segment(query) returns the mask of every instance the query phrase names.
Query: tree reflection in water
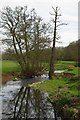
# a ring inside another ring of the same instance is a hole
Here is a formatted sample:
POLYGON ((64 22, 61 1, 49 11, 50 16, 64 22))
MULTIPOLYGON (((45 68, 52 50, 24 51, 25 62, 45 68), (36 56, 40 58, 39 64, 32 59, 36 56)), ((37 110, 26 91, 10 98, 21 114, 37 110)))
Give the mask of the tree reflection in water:
POLYGON ((24 119, 33 118, 42 119, 40 120, 50 118, 50 120, 52 119, 53 120, 54 118, 54 110, 52 105, 50 105, 52 104, 48 102, 47 98, 47 94, 42 92, 38 90, 31 89, 30 87, 21 87, 20 91, 19 91, 14 100, 15 101, 15 105, 14 109, 13 118, 14 120, 18 120, 20 119, 22 120, 24 117, 24 119))

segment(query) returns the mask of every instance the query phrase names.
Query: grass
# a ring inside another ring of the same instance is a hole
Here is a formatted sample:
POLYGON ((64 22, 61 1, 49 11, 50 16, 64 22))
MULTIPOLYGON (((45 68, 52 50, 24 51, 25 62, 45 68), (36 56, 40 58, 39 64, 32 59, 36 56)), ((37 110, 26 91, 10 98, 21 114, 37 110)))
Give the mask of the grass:
POLYGON ((80 75, 80 68, 78 67, 76 67, 70 72, 73 73, 78 76, 80 75))
MULTIPOLYGON (((74 97, 77 98, 75 97, 80 97, 80 82, 79 80, 73 81, 71 81, 67 78, 63 78, 65 77, 60 75, 58 79, 56 78, 53 80, 47 80, 43 82, 39 83, 34 83, 36 84, 31 85, 34 89, 38 89, 44 91, 44 92, 48 92, 50 100, 52 101, 52 99, 54 103, 55 102, 58 107, 57 110, 58 110, 58 112, 60 107, 60 111, 66 104, 71 103, 74 101, 70 99, 74 97)), ((55 64, 55 69, 64 70, 66 69, 66 72, 73 73, 77 76, 80 74, 80 68, 73 66, 77 63, 73 61, 60 61, 55 64)), ((20 68, 17 62, 11 61, 2 61, 2 73, 4 74, 13 73, 11 72, 16 72, 20 71, 20 68)), ((72 111, 72 106, 70 109, 69 107, 69 112, 68 112, 69 114, 71 109, 72 111)), ((1 65, 1 60, 0 62, 0 67, 1 65)), ((79 103, 78 107, 80 105, 79 103)), ((79 102, 78 100, 77 103, 79 102)), ((69 115, 68 113, 67 116, 69 115)), ((1 71, 1 67, 0 69, 1 71)))
POLYGON ((2 73, 2 61, 0 61, 0 73, 2 73))
MULTIPOLYGON (((1 62, 0 60, 0 73, 2 69, 2 73, 4 74, 7 74, 12 72, 16 72, 20 71, 20 69, 19 64, 15 61, 14 61, 5 60, 1 62), (2 68, 1 69, 1 64, 2 64, 2 68)), ((67 65, 73 64, 74 65, 77 63, 74 61, 57 61, 57 63, 55 65, 55 70, 66 70, 67 69, 67 65)), ((80 68, 76 67, 73 67, 75 68, 71 71, 67 71, 67 72, 76 73, 74 74, 79 75, 80 71, 80 68), (78 70, 79 70, 79 71, 78 72, 78 70)), ((46 65, 45 64, 45 66, 46 66, 46 65)))
POLYGON ((35 84, 34 87, 38 89, 40 89, 44 91, 51 92, 51 91, 55 91, 56 88, 57 90, 60 85, 61 87, 65 85, 65 80, 60 79, 58 80, 48 80, 43 82, 39 84, 35 84))
POLYGON ((72 73, 76 75, 76 76, 80 76, 80 68, 79 67, 75 67, 75 65, 78 63, 75 61, 57 61, 57 63, 55 65, 55 69, 58 70, 66 70, 67 73, 72 73), (70 69, 71 69, 71 70, 70 71, 70 69))
POLYGON ((75 67, 70 70, 69 71, 67 68, 66 73, 71 73, 77 75, 75 76, 80 76, 80 67, 75 67))
POLYGON ((78 63, 75 61, 57 61, 55 64, 55 69, 58 70, 64 70, 68 68, 66 67, 70 65, 74 65, 74 66, 78 63))
POLYGON ((67 117, 71 118, 75 115, 76 117, 76 111, 75 113, 74 109, 78 111, 78 113, 80 109, 79 105, 80 107, 80 77, 79 79, 80 73, 80 69, 79 67, 75 67, 76 62, 72 61, 60 61, 59 63, 58 61, 56 65, 55 63, 55 69, 58 70, 63 70, 61 69, 65 70, 66 73, 72 73, 75 75, 71 76, 71 79, 69 76, 65 76, 63 72, 62 75, 60 73, 60 77, 58 74, 56 79, 55 77, 53 80, 47 80, 43 82, 35 84, 34 84, 31 86, 35 89, 38 89, 48 93, 49 95, 48 100, 52 102, 51 103, 55 104, 57 112, 58 113, 60 114, 63 119, 67 117), (61 108, 64 111, 61 113, 61 108), (64 112, 65 113, 63 117, 63 112, 64 112), (64 107, 65 109, 63 109, 64 107), (67 78, 64 78, 65 77, 67 78), (73 106, 74 105, 76 106, 73 106), (65 107, 66 105, 66 108, 65 107))
MULTIPOLYGON (((67 66, 70 65, 74 65, 74 66, 78 63, 75 61, 56 61, 55 64, 55 70, 63 70, 67 69, 67 66)), ((49 64, 47 63, 42 64, 47 68, 48 71, 49 69, 49 64)))
POLYGON ((80 74, 80 69, 79 67, 75 67, 76 62, 72 61, 60 61, 62 62, 58 62, 55 66, 56 69, 59 70, 57 69, 61 70, 64 69, 62 70, 66 70, 67 73, 71 73, 75 74, 74 77, 72 75, 72 79, 65 77, 67 78, 64 78, 64 74, 62 74, 62 77, 60 74, 59 78, 54 78, 54 80, 47 80, 43 82, 35 84, 34 84, 31 86, 35 89, 38 89, 42 91, 47 92, 49 95, 48 100, 56 106, 55 109, 56 107, 57 114, 58 112, 63 119, 67 117, 72 118, 74 116, 76 116, 76 111, 75 113, 74 109, 79 112, 80 108, 79 105, 80 107, 80 80, 78 79, 80 74), (61 114, 61 110, 62 108, 63 112, 61 114), (64 111, 64 115, 63 117, 63 113, 64 111), (73 106, 74 105, 76 106, 73 106))
MULTIPOLYGON (((20 71, 20 68, 18 63, 14 61, 13 61, 5 60, 7 61, 2 61, 2 74, 6 74, 14 72, 20 71)), ((1 62, 0 60, 0 64, 1 66, 1 62)))
POLYGON ((73 65, 77 63, 76 61, 58 61, 59 64, 73 64, 73 65))
POLYGON ((40 89, 41 90, 49 93, 49 95, 54 95, 60 93, 58 94, 63 94, 63 95, 68 97, 73 96, 78 96, 79 94, 78 95, 79 92, 77 88, 78 88, 78 83, 77 82, 73 83, 72 81, 72 83, 68 81, 70 80, 64 79, 57 79, 55 80, 48 80, 38 84, 34 84, 32 87, 36 89, 40 89))

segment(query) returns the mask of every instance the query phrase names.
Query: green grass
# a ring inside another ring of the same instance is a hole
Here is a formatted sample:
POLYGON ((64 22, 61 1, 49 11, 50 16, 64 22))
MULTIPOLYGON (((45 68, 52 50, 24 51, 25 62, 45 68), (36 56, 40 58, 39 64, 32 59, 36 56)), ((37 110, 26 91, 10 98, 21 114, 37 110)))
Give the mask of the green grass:
POLYGON ((79 74, 80 76, 80 68, 78 67, 76 67, 70 72, 73 73, 78 76, 79 74))
MULTIPOLYGON (((20 71, 20 68, 18 63, 14 61, 13 61, 5 60, 7 61, 2 61, 2 74, 5 74, 15 72, 20 71)), ((0 60, 0 64, 1 66, 1 62, 0 60)))
MULTIPOLYGON (((79 94, 78 85, 80 85, 80 81, 78 84, 78 81, 75 81, 73 84, 73 82, 68 80, 68 78, 62 78, 60 79, 52 80, 44 81, 43 83, 37 84, 34 85, 34 88, 43 90, 43 91, 47 92, 51 95, 54 95, 59 93, 59 92, 65 96, 69 97, 72 96, 78 96, 79 94)), ((70 68, 71 65, 75 65, 77 63, 74 61, 58 61, 55 65, 55 69, 59 70, 57 69, 62 70, 62 69, 67 71, 64 72, 71 73, 75 74, 75 76, 79 76, 80 74, 80 68, 78 67, 73 66, 73 67, 68 70, 68 64, 70 68)))
POLYGON ((54 80, 45 80, 44 82, 38 83, 36 85, 36 83, 31 86, 35 89, 38 89, 42 91, 47 92, 49 95, 48 100, 55 104, 56 106, 57 112, 61 114, 61 109, 63 109, 63 107, 67 105, 69 108, 68 110, 70 111, 66 112, 66 115, 70 117, 71 115, 71 117, 76 113, 72 111, 74 110, 73 105, 72 107, 71 104, 72 103, 74 104, 75 103, 75 109, 76 107, 78 110, 78 107, 80 104, 76 104, 77 103, 80 101, 78 100, 80 96, 80 80, 76 78, 78 77, 75 77, 80 75, 80 69, 79 67, 75 67, 76 62, 72 61, 59 61, 61 62, 57 62, 55 65, 55 69, 58 70, 66 70, 67 73, 71 73, 75 74, 74 77, 73 76, 71 77, 76 79, 75 80, 75 81, 71 79, 67 78, 64 78, 64 74, 63 73, 61 77, 61 74, 59 78, 55 78, 54 80), (73 101, 76 100, 77 97, 77 101, 76 103, 73 101), (71 108, 69 107, 71 106, 71 108))
MULTIPOLYGON (((1 62, 0 60, 0 73, 2 71, 3 74, 14 72, 20 71, 20 69, 19 65, 16 61, 12 61, 6 60, 1 62), (1 65, 2 63, 2 67, 1 69, 1 65)), ((57 61, 55 65, 55 70, 64 70, 68 68, 66 66, 70 64, 76 64, 76 62, 74 61, 57 61)), ((68 71, 74 73, 77 75, 80 73, 79 70, 80 72, 80 67, 78 72, 78 68, 77 67, 72 70, 74 71, 68 71)), ((47 71, 49 68, 49 66, 45 64, 44 64, 47 69, 48 67, 47 71)))
POLYGON ((58 70, 63 70, 67 69, 67 66, 70 65, 76 65, 77 62, 75 61, 56 61, 55 65, 55 69, 58 70))
POLYGON ((41 83, 35 84, 32 86, 33 88, 41 90, 45 92, 48 92, 50 96, 51 95, 62 94, 64 96, 69 97, 74 96, 78 96, 79 95, 78 86, 80 83, 79 81, 79 83, 77 82, 71 82, 67 79, 58 79, 54 80, 48 80, 41 83))
POLYGON ((76 110, 80 109, 79 107, 80 103, 79 100, 80 94, 79 89, 80 91, 80 81, 74 81, 76 82, 70 81, 67 79, 56 79, 54 80, 47 80, 43 82, 35 84, 34 84, 31 86, 35 89, 38 89, 42 91, 47 92, 49 94, 48 99, 51 103, 57 107, 55 108, 58 114, 59 113, 61 116, 61 108, 63 111, 63 108, 67 106, 68 107, 64 109, 67 117, 68 115, 70 119, 73 115, 75 115, 74 107, 76 110), (72 105, 74 104, 75 106, 72 105))
POLYGON ((51 91, 55 91, 56 88, 57 90, 59 86, 63 87, 65 85, 66 81, 61 79, 57 80, 48 80, 43 82, 39 84, 35 84, 34 86, 35 88, 40 89, 44 91, 51 92, 51 91))
POLYGON ((65 70, 66 69, 66 65, 62 64, 58 63, 60 64, 55 64, 55 70, 65 70))
POLYGON ((57 63, 55 65, 55 69, 58 70, 66 70, 67 73, 72 73, 76 75, 76 76, 80 76, 80 67, 75 67, 76 63, 78 62, 74 61, 57 61, 57 63), (74 67, 73 68, 69 68, 70 69, 72 70, 68 70, 68 68, 69 65, 73 65, 74 67))
MULTIPOLYGON (((67 67, 67 65, 76 65, 78 63, 75 61, 55 61, 55 70, 65 70, 67 67)), ((49 69, 49 64, 47 63, 43 63, 43 67, 44 65, 47 69, 48 71, 49 69)))
POLYGON ((66 70, 67 73, 71 73, 77 75, 75 76, 80 76, 80 68, 78 67, 74 67, 74 68, 70 70, 66 70))
POLYGON ((76 62, 77 61, 58 61, 59 64, 74 64, 75 66, 76 62))
POLYGON ((2 73, 2 61, 0 61, 0 73, 2 73))

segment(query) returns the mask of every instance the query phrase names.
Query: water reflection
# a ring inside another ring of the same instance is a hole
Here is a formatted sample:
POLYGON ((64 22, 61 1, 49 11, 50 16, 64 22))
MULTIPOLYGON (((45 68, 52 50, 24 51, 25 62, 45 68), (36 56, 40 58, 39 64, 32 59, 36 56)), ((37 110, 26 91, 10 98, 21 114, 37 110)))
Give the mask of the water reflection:
POLYGON ((44 75, 40 76, 28 79, 21 80, 21 86, 26 86, 26 84, 30 84, 38 82, 41 82, 45 80, 49 80, 48 76, 43 74, 44 75))
POLYGON ((46 119, 50 118, 53 119, 54 117, 54 113, 53 106, 48 102, 47 98, 47 94, 42 92, 38 90, 34 90, 29 87, 21 87, 21 88, 14 100, 15 102, 13 117, 14 120, 18 120, 23 118, 25 119, 32 118, 36 118, 41 119, 41 120, 46 118, 46 119))
MULTIPOLYGON (((6 119, 5 120, 9 119, 12 120, 10 119, 16 120, 24 118, 26 119, 29 118, 34 118, 34 120, 39 119, 43 120, 45 117, 46 119, 50 118, 50 120, 54 120, 54 111, 52 105, 48 102, 47 98, 47 94, 42 92, 38 90, 34 90, 29 87, 25 87, 25 86, 35 82, 40 82, 48 79, 48 76, 44 75, 40 77, 34 77, 36 78, 22 80, 16 81, 10 81, 6 83, 6 84, 2 86, 2 89, 0 89, 0 99, 2 102, 0 105, 2 107, 2 111, 1 110, 0 112, 2 112, 2 119, 2 120, 6 119), (15 97, 15 99, 13 98, 15 97), (13 100, 14 99, 14 102, 13 100)), ((1 119, 1 115, 0 117, 1 119)))

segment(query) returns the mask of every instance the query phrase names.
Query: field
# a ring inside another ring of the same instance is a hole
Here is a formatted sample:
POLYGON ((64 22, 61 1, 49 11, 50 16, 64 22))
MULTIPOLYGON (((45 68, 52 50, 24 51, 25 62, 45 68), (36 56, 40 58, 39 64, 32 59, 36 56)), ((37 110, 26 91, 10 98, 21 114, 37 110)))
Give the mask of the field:
MULTIPOLYGON (((8 73, 16 72, 20 71, 20 68, 18 63, 14 61, 5 60, 7 61, 2 61, 2 74, 10 74, 8 73)), ((1 66, 1 62, 0 60, 0 64, 1 66)))
MULTIPOLYGON (((15 61, 3 60, 5 61, 0 61, 0 72, 2 72, 2 74, 6 74, 14 72, 19 72, 20 71, 20 67, 18 63, 15 61), (1 70, 1 68, 2 68, 2 69, 1 70)), ((73 69, 71 71, 68 71, 76 74, 78 74, 79 68, 78 67, 74 67, 74 69, 73 66, 77 64, 76 63, 75 61, 57 61, 55 65, 55 70, 64 70, 73 69)))
POLYGON ((5 84, 7 81, 15 79, 17 74, 20 70, 20 67, 17 62, 13 61, 5 60, 7 61, 0 61, 0 72, 2 75, 2 79, 0 79, 0 84, 5 84))

